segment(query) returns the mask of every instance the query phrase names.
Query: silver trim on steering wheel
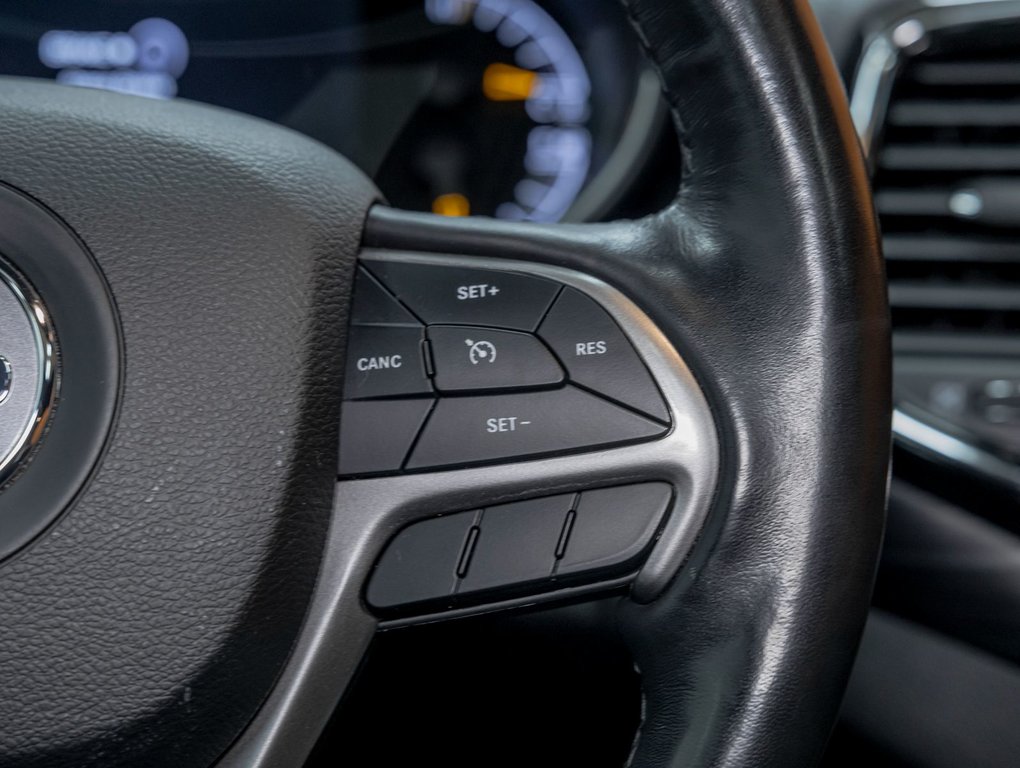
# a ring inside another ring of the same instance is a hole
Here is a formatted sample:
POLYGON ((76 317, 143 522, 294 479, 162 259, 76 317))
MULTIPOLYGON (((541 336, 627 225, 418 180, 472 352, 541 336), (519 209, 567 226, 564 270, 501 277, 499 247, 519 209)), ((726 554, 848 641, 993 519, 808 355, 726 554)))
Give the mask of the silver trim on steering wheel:
POLYGON ((51 410, 55 369, 55 347, 52 328, 46 309, 35 293, 0 262, 0 328, 4 329, 0 341, 0 488, 13 475, 23 460, 41 439, 51 410))

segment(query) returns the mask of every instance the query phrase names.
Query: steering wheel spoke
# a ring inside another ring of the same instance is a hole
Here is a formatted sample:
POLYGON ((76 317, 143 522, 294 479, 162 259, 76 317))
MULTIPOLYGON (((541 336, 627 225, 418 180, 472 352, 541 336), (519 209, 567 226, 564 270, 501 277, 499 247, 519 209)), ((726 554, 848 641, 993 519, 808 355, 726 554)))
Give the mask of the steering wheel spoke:
MULTIPOLYGON (((671 581, 702 530, 716 488, 719 442, 708 403, 681 355, 641 308, 620 291, 595 276, 553 263, 546 238, 563 230, 482 220, 458 222, 376 208, 371 214, 369 242, 401 242, 402 248, 369 247, 362 250, 353 299, 334 522, 311 615, 319 622, 304 634, 309 641, 261 714, 268 733, 270 712, 282 719, 308 711, 293 702, 327 700, 345 687, 360 660, 349 650, 367 642, 366 631, 539 603, 596 599, 614 593, 651 603, 671 581), (434 241, 457 247, 460 226, 471 231, 473 254, 429 250, 434 241), (394 223, 414 226, 415 218, 429 232, 413 243, 394 223), (550 360, 557 372, 534 380, 550 360)), ((275 740, 269 748, 284 754, 295 745, 275 740)), ((237 765, 255 757, 241 744, 237 765)))

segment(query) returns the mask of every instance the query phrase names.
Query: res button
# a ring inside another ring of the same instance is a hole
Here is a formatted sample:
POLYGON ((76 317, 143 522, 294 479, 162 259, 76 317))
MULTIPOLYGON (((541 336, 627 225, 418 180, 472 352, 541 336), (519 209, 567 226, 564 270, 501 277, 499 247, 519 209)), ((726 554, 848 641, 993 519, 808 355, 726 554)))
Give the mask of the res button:
POLYGON ((607 312, 592 299, 571 288, 565 288, 558 298, 539 329, 539 335, 550 346, 567 368, 571 380, 665 422, 670 419, 662 397, 650 374, 624 334, 607 312))
POLYGON ((519 330, 534 331, 560 288, 557 284, 543 279, 510 272, 383 261, 369 261, 365 264, 393 293, 427 324, 460 324, 492 326, 519 330))

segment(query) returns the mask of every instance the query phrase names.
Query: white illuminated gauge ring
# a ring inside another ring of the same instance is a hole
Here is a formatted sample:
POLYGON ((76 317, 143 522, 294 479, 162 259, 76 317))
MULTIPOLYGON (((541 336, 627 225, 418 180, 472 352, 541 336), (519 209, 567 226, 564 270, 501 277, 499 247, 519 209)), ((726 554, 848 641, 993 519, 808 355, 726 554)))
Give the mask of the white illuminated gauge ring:
POLYGON ((51 30, 42 35, 38 44, 38 54, 42 64, 57 71, 56 80, 63 84, 108 90, 153 98, 173 98, 177 94, 178 80, 187 68, 190 54, 189 44, 182 30, 171 21, 160 18, 146 18, 136 23, 126 32, 51 30))
POLYGON ((531 0, 425 0, 426 15, 435 24, 464 25, 470 23, 481 32, 493 34, 501 45, 513 51, 516 65, 535 74, 535 84, 525 101, 526 114, 537 124, 529 132, 524 163, 526 176, 514 186, 514 200, 500 204, 494 213, 498 218, 539 221, 557 221, 564 216, 583 188, 591 166, 591 136, 586 127, 590 111, 591 84, 585 65, 569 36, 551 16, 531 0))
POLYGON ((54 391, 55 365, 55 341, 47 312, 36 295, 0 263, 0 326, 4 332, 0 340, 0 490, 42 437, 50 413, 54 391))

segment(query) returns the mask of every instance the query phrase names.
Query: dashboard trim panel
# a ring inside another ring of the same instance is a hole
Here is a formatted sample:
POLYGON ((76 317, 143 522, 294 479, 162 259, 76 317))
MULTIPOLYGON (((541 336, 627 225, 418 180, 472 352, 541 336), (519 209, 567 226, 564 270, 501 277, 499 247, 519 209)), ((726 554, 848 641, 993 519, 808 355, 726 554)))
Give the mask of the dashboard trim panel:
MULTIPOLYGON (((855 127, 870 165, 874 163, 874 151, 887 110, 895 77, 905 59, 923 49, 923 40, 927 33, 962 25, 1020 18, 1020 0, 927 0, 910 11, 902 11, 864 43, 850 95, 850 108, 855 127), (908 30, 909 34, 903 34, 904 25, 921 25, 908 30)), ((951 466, 959 466, 1020 492, 1020 468, 909 413, 898 406, 894 409, 893 432, 895 441, 907 449, 951 466)))

